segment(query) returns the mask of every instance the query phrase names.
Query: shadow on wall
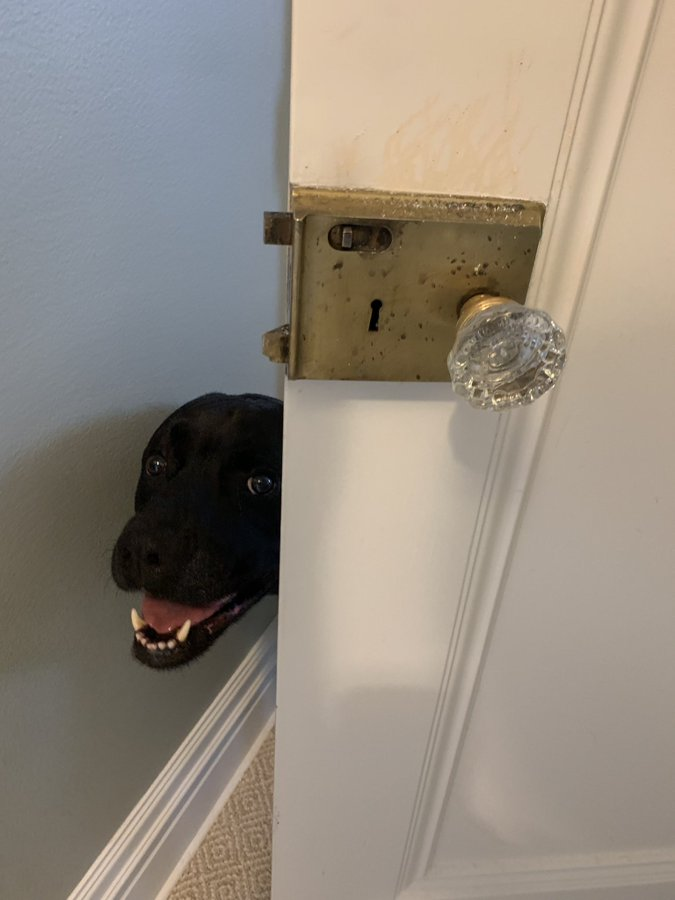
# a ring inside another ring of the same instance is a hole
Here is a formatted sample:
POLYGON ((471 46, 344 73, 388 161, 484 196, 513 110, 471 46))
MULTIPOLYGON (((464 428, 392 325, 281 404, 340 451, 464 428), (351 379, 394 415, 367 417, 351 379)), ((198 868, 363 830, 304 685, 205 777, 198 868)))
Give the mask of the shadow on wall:
POLYGON ((42 446, 26 451, 0 481, 5 532, 0 547, 0 568, 2 575, 5 615, 12 640, 4 643, 0 664, 4 672, 71 660, 76 646, 79 660, 100 661, 107 628, 115 628, 118 617, 117 604, 112 603, 115 588, 109 572, 111 550, 119 530, 132 513, 133 494, 140 467, 140 456, 149 436, 171 409, 162 406, 132 415, 101 419, 62 434, 42 446))

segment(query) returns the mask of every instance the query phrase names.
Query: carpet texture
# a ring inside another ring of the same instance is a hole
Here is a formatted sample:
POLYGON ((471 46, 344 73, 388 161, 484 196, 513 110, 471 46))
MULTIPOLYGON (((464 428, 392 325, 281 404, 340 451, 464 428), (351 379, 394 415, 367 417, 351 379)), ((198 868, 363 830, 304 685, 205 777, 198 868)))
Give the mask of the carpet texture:
POLYGON ((272 731, 262 745, 256 756, 177 882, 167 900, 269 900, 271 889, 271 855, 274 758, 274 732, 272 731))

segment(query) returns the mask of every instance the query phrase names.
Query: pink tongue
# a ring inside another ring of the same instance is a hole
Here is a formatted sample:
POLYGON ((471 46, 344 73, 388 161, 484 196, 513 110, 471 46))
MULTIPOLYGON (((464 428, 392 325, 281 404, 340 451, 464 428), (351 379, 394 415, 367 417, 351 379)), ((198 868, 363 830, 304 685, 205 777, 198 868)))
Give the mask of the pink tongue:
POLYGON ((189 618, 193 625, 204 620, 217 611, 227 598, 221 599, 205 606, 191 606, 155 597, 145 594, 143 599, 141 613, 144 620, 156 631, 160 633, 166 633, 177 629, 189 618))

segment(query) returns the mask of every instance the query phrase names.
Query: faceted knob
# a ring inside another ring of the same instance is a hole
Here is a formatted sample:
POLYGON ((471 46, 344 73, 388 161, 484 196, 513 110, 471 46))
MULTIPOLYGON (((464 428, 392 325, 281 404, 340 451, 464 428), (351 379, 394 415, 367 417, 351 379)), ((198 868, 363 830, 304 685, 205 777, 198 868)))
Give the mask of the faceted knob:
POLYGON ((482 294, 469 298, 460 311, 456 341, 448 357, 448 366, 454 391, 476 408, 502 410, 529 404, 554 386, 564 366, 566 353, 566 343, 563 331, 545 311, 525 307, 507 298, 482 294))

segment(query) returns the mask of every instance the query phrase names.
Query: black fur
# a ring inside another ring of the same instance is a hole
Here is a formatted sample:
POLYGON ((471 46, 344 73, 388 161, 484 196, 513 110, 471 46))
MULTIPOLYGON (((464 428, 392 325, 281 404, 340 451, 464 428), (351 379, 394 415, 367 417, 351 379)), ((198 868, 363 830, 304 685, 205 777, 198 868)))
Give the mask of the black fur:
MULTIPOLYGON (((132 651, 138 660, 157 669, 182 665, 205 651, 222 632, 265 594, 276 592, 278 583, 282 445, 282 402, 259 394, 229 395, 213 393, 197 398, 170 415, 152 436, 143 454, 142 468, 135 495, 135 513, 118 538, 112 557, 112 577, 124 591, 141 591, 158 598, 202 608, 229 595, 236 595, 222 611, 192 628, 186 642, 169 651, 150 650, 135 638, 132 651), (261 475, 271 477, 274 486, 266 493, 252 493, 250 478, 261 475)), ((143 631, 149 643, 164 638, 149 627, 143 631)))

